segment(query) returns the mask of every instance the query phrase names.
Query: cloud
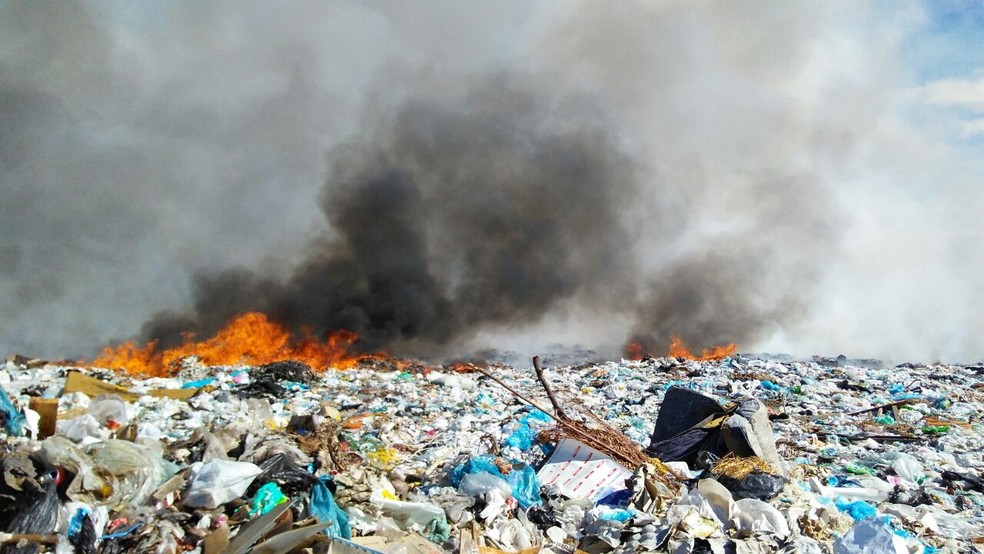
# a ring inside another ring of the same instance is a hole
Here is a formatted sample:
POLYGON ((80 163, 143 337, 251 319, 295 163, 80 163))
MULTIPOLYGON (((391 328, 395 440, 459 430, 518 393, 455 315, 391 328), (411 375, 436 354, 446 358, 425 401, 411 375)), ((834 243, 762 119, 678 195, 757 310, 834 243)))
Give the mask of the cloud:
POLYGON ((980 136, 984 136, 984 118, 979 118, 964 122, 962 136, 964 138, 974 138, 980 136))
POLYGON ((952 78, 937 80, 925 85, 924 92, 926 99, 929 103, 940 106, 969 109, 975 112, 984 112, 984 74, 973 77, 961 78, 952 78))

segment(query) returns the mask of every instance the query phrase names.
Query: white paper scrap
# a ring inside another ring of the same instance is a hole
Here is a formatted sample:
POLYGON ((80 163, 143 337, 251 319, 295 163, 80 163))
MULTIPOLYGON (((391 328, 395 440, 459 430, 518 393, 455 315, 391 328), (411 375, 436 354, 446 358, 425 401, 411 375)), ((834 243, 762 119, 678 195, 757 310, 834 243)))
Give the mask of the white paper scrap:
POLYGON ((586 497, 595 502, 611 493, 627 488, 624 482, 632 476, 631 472, 604 454, 574 439, 566 438, 561 440, 548 461, 538 472, 539 479, 544 486, 553 485, 559 493, 570 498, 586 497))

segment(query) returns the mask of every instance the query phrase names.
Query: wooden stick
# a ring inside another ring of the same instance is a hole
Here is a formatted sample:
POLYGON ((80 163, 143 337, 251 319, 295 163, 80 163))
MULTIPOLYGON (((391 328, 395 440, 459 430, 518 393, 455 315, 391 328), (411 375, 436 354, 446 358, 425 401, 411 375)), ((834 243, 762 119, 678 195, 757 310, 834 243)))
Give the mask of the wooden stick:
POLYGON ((28 534, 16 533, 12 534, 6 533, 0 533, 0 544, 8 543, 16 543, 22 540, 31 543, 52 545, 57 544, 59 539, 58 535, 50 535, 28 534))
POLYGON ((558 421, 558 417, 533 401, 527 398, 501 380, 482 368, 475 366, 474 370, 491 379, 511 393, 517 398, 527 404, 545 413, 553 419, 558 421))
POLYGON ((545 377, 540 362, 540 356, 534 356, 532 360, 536 376, 543 387, 557 415, 563 419, 569 419, 567 415, 555 397, 551 387, 545 377))
POLYGON ((921 399, 905 399, 893 402, 868 408, 847 413, 846 415, 850 416, 873 412, 884 409, 904 405, 917 401, 921 401, 921 399))

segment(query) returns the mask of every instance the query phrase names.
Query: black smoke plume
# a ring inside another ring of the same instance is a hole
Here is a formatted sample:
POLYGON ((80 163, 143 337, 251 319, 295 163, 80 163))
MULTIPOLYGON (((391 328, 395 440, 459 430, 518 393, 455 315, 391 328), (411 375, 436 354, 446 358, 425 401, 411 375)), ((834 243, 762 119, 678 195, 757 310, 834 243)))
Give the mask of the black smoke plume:
MULTIPOLYGON (((161 313, 145 326, 145 337, 171 346, 187 331, 206 337, 243 311, 261 311, 294 330, 309 329, 319 334, 341 328, 358 332, 368 349, 408 344, 441 345, 470 337, 487 326, 522 325, 576 305, 623 316, 633 333, 646 336, 660 354, 674 334, 696 347, 758 338, 803 309, 802 297, 770 294, 769 287, 776 274, 769 241, 757 228, 705 238, 688 246, 682 238, 702 227, 679 215, 677 183, 661 183, 621 149, 618 130, 588 98, 546 94, 525 88, 518 79, 498 75, 457 98, 410 98, 373 122, 361 139, 333 149, 320 205, 331 231, 313 240, 305 258, 295 265, 268 272, 240 268, 197 276, 192 311, 161 313)), ((741 219, 767 218, 777 231, 795 236, 805 224, 812 225, 810 240, 823 243, 828 232, 817 210, 824 205, 818 182, 761 175, 764 199, 742 205, 741 219)), ((810 277, 797 268, 778 275, 798 280, 792 290, 808 290, 810 277)))
POLYGON ((637 273, 628 246, 632 243, 621 214, 637 195, 639 174, 634 162, 622 153, 612 127, 597 110, 583 108, 578 100, 536 95, 496 78, 457 100, 431 101, 411 98, 385 117, 360 141, 339 147, 331 153, 329 174, 320 202, 333 234, 315 239, 305 260, 276 274, 262 274, 242 268, 197 276, 194 308, 186 313, 161 313, 145 327, 146 338, 173 345, 186 330, 207 336, 240 312, 257 310, 294 329, 308 328, 320 332, 346 328, 358 332, 371 348, 411 340, 441 344, 465 336, 487 324, 534 321, 566 302, 593 303, 610 308, 629 299, 632 279, 637 273))

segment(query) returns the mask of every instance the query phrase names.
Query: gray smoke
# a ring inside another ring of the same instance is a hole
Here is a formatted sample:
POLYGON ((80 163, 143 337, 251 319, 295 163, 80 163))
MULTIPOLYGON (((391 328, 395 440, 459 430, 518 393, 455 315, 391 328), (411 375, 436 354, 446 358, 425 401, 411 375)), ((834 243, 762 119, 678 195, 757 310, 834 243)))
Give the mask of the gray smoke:
POLYGON ((974 268, 983 260, 979 148, 958 139, 981 125, 961 122, 951 106, 977 108, 975 81, 965 75, 929 88, 910 63, 914 40, 932 26, 924 5, 887 6, 863 2, 727 4, 712 2, 404 2, 180 3, 90 2, 5 2, 0 11, 0 350, 45 356, 90 356, 111 339, 159 337, 171 343, 187 330, 207 335, 244 310, 261 310, 293 328, 349 328, 363 333, 369 345, 423 352, 490 346, 515 348, 553 342, 614 343, 634 334, 649 335, 661 351, 675 333, 695 348, 726 342, 793 353, 964 359, 981 355, 984 325, 972 307, 984 299, 984 280, 974 268))

